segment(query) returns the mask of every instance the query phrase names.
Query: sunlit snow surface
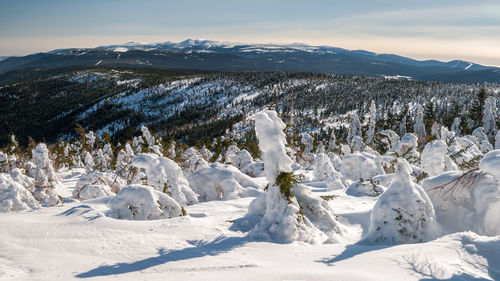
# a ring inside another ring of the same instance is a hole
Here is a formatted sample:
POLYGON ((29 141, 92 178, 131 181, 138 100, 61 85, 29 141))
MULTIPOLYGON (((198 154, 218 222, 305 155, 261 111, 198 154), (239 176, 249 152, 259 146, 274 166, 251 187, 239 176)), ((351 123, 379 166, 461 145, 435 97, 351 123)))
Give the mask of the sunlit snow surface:
MULTIPOLYGON (((208 280, 419 280, 426 279, 441 280, 498 280, 500 276, 500 237, 480 236, 471 232, 456 233, 425 243, 400 245, 396 246, 366 245, 357 242, 367 230, 369 222, 369 213, 376 199, 368 196, 348 196, 341 190, 326 193, 325 184, 320 182, 305 182, 316 195, 335 194, 339 196, 329 203, 350 235, 348 243, 312 245, 307 243, 280 244, 249 240, 244 233, 232 230, 232 221, 244 216, 252 197, 223 201, 212 201, 186 206, 188 215, 164 220, 140 221, 117 220, 108 217, 110 197, 79 202, 66 199, 64 204, 32 211, 0 214, 0 280, 76 280, 80 279, 99 280, 208 280)), ((71 194, 81 173, 64 172, 63 185, 57 190, 64 194, 71 194)))

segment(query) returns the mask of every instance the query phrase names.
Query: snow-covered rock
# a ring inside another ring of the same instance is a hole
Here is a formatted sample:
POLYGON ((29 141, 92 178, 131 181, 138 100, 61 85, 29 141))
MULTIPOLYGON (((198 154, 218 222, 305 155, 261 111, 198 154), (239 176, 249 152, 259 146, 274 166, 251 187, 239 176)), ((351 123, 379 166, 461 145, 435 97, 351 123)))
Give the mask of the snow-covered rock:
POLYGON ((166 194, 155 190, 151 187, 142 185, 130 185, 125 187, 114 197, 109 201, 110 211, 109 216, 116 219, 139 220, 148 220, 165 219, 184 215, 183 214, 183 209, 175 200, 166 194))
POLYGON ((396 170, 392 183, 389 187, 383 194, 379 196, 371 213, 369 230, 364 240, 372 243, 393 244, 397 244, 421 242, 427 241, 435 238, 441 234, 440 228, 436 221, 433 205, 422 187, 412 182, 410 174, 411 168, 408 162, 404 159, 400 158, 397 163, 396 170))

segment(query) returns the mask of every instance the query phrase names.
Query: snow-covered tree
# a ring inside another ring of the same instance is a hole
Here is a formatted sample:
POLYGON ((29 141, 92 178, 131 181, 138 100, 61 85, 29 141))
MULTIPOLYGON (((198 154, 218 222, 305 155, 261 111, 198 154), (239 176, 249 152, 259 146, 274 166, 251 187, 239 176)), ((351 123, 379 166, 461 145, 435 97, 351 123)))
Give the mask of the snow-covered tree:
POLYGON ((361 124, 357 113, 355 112, 354 112, 349 115, 350 121, 347 139, 348 144, 349 143, 351 143, 352 139, 356 136, 360 136, 362 135, 361 124))
POLYGON ((423 107, 419 104, 415 104, 415 110, 416 114, 414 120, 414 132, 420 140, 421 139, 425 139, 426 135, 424 120, 424 111, 423 107))
POLYGON ((489 140, 492 142, 498 130, 496 123, 496 119, 497 115, 496 110, 496 98, 491 96, 486 99, 483 111, 483 115, 482 122, 485 134, 487 135, 489 140))
POLYGON ((51 160, 49 155, 49 151, 47 147, 44 143, 40 143, 32 151, 32 160, 33 166, 30 172, 30 176, 34 178, 35 191, 34 194, 35 198, 43 204, 51 206, 56 205, 60 201, 57 195, 54 190, 55 186, 60 183, 60 178, 53 166, 52 160, 51 160))
POLYGON ((452 130, 455 134, 455 136, 460 137, 461 135, 462 130, 461 129, 461 118, 459 117, 455 117, 453 123, 451 127, 451 132, 452 130))
POLYGON ((371 213, 368 233, 364 239, 368 242, 386 244, 401 244, 408 243, 423 242, 434 239, 441 234, 441 229, 437 222, 433 206, 424 189, 417 184, 413 182, 410 175, 412 171, 411 167, 405 159, 398 159, 395 173, 390 186, 377 200, 371 213))
POLYGON ((92 156, 90 152, 86 151, 84 154, 84 159, 86 171, 89 172, 93 170, 95 164, 92 156))
POLYGON ((169 158, 163 157, 153 153, 142 153, 132 159, 132 166, 133 166, 144 171, 146 176, 147 185, 153 187, 157 190, 166 193, 182 206, 189 204, 193 204, 198 202, 197 195, 196 193, 192 191, 187 180, 178 164, 169 158))
POLYGON ((374 101, 372 99, 370 107, 369 124, 369 125, 368 129, 366 133, 366 142, 368 145, 372 145, 375 132, 376 118, 376 113, 377 111, 376 106, 374 101))
POLYGON ((286 127, 275 111, 264 110, 255 115, 256 132, 259 142, 259 146, 263 154, 265 174, 269 183, 267 191, 250 203, 248 215, 257 217, 258 221, 250 235, 273 241, 287 243, 298 240, 310 242, 337 241, 340 235, 341 230, 332 213, 330 208, 326 202, 312 196, 306 187, 299 184, 293 173, 292 166, 293 162, 287 154, 285 147, 287 143, 285 135, 283 131, 286 127))

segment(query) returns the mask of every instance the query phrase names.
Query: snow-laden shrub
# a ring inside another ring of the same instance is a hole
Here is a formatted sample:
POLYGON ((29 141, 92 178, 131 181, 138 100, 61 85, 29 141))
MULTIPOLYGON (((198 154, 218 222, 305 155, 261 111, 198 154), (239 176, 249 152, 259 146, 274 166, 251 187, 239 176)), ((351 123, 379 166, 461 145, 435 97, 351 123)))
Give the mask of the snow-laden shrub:
POLYGON ((369 231, 365 238, 366 241, 374 243, 395 244, 421 242, 436 238, 441 232, 439 225, 437 224, 433 206, 429 198, 423 189, 418 185, 412 182, 411 175, 411 168, 408 162, 404 159, 399 158, 396 167, 396 171, 391 184, 387 190, 381 195, 378 198, 371 213, 369 231))
POLYGON ((186 160, 182 163, 182 169, 185 176, 187 176, 201 169, 209 167, 209 164, 195 148, 189 148, 184 152, 183 156, 186 160))
POLYGON ((49 156, 49 152, 45 144, 39 143, 36 148, 32 150, 32 165, 30 168, 30 176, 34 178, 35 189, 33 193, 34 197, 43 205, 52 206, 58 204, 60 201, 59 197, 55 191, 55 186, 60 183, 60 178, 53 166, 52 161, 49 156))
POLYGON ((55 185, 60 183, 60 178, 54 169, 52 161, 49 156, 49 152, 46 145, 42 143, 39 143, 36 148, 32 150, 32 161, 31 161, 34 165, 30 172, 30 176, 35 179, 35 186, 38 188, 53 188, 55 185))
POLYGON ((238 165, 235 163, 234 165, 232 162, 235 158, 236 160, 236 154, 241 151, 240 150, 235 144, 231 144, 227 149, 224 155, 225 162, 223 163, 228 164, 233 164, 234 166, 238 165))
POLYGON ((181 205, 193 204, 198 202, 197 195, 196 193, 192 191, 187 180, 178 164, 171 159, 150 153, 142 153, 132 159, 132 165, 139 169, 143 169, 147 178, 147 185, 154 187, 155 189, 163 192, 169 195, 181 205))
POLYGON ((327 185, 327 190, 331 190, 342 189, 345 187, 342 180, 342 174, 337 171, 331 162, 329 156, 323 153, 318 153, 315 158, 313 169, 313 174, 314 180, 319 181, 325 181, 327 185))
MULTIPOLYGON (((434 206, 437 218, 446 233, 465 231, 472 231, 482 235, 500 235, 500 220, 497 219, 500 212, 500 192, 494 177, 476 169, 465 173, 457 171, 447 172, 437 176, 424 180, 422 184, 429 196, 434 206)), ((487 171, 489 167, 482 165, 487 171)))
POLYGON ((90 152, 86 151, 84 154, 84 156, 85 168, 87 173, 93 170, 95 165, 93 158, 90 152))
POLYGON ((78 181, 76 187, 73 191, 73 198, 82 200, 86 200, 91 199, 108 196, 118 193, 126 184, 125 180, 122 179, 115 174, 105 172, 93 171, 82 176, 78 181))
POLYGON ((175 200, 166 194, 155 190, 151 187, 142 185, 129 185, 121 189, 119 193, 109 201, 110 211, 109 216, 117 219, 140 220, 148 220, 165 219, 184 215, 184 210, 175 200))
POLYGON ((28 190, 20 184, 12 179, 10 175, 4 173, 0 173, 0 212, 3 213, 13 212, 21 210, 40 208, 40 204, 38 202, 28 190))
POLYGON ((360 179, 365 180, 370 180, 374 176, 380 174, 384 174, 383 169, 376 164, 373 157, 369 157, 369 155, 357 152, 343 157, 341 166, 340 171, 345 178, 355 181, 360 179))
POLYGON ((109 186, 105 185, 87 185, 83 187, 82 187, 79 191, 75 197, 76 198, 83 201, 83 200, 87 200, 104 197, 115 195, 111 190, 109 186))
POLYGON ((415 163, 419 162, 420 156, 420 154, 417 149, 418 145, 418 139, 416 135, 411 133, 406 133, 401 139, 396 147, 395 151, 397 152, 398 156, 404 158, 410 163, 415 163))
POLYGON ((380 141, 385 146, 388 151, 392 151, 398 146, 400 139, 399 135, 395 132, 393 130, 387 129, 386 130, 382 130, 379 134, 383 136, 380 141))
POLYGON ((448 155, 461 169, 468 170, 476 167, 483 155, 479 149, 475 144, 475 137, 471 136, 462 137, 456 138, 454 142, 453 141, 448 150, 448 155))
POLYGON ((187 177, 188 181, 192 189, 199 195, 198 199, 201 201, 222 200, 236 199, 241 197, 254 196, 258 195, 260 186, 254 179, 244 174, 232 165, 226 165, 218 163, 213 163, 209 167, 201 169, 187 177))
POLYGON ((134 173, 130 171, 134 168, 131 166, 132 160, 135 155, 129 143, 127 143, 129 142, 125 143, 124 147, 125 148, 120 150, 117 156, 116 167, 116 173, 123 178, 127 180, 128 183, 132 182, 133 180, 134 173))
POLYGON ((35 191, 34 179, 24 174, 24 171, 18 168, 13 168, 15 169, 10 170, 9 174, 14 181, 20 184, 31 192, 35 191))
POLYGON ((491 150, 494 149, 489 141, 488 137, 485 132, 485 129, 482 127, 477 127, 473 132, 473 136, 476 137, 476 144, 478 144, 480 149, 482 153, 486 153, 491 150))
POLYGON ((253 225, 250 235, 251 237, 283 243, 289 243, 293 241, 322 242, 333 242, 338 240, 341 232, 340 228, 327 204, 311 195, 309 189, 302 185, 298 184, 297 177, 293 175, 292 168, 293 162, 285 151, 286 139, 283 131, 286 127, 274 111, 263 110, 255 115, 256 132, 259 143, 259 147, 263 153, 265 174, 269 182, 266 192, 259 196, 250 204, 247 216, 236 223, 241 227, 246 227, 253 225))
POLYGON ((359 136, 354 136, 351 141, 350 146, 352 149, 352 151, 362 151, 365 145, 362 138, 359 136))
POLYGON ((480 162, 479 164, 479 168, 483 171, 494 176, 497 182, 498 187, 500 188, 500 150, 494 150, 489 152, 488 152, 480 162))
POLYGON ((161 139, 157 139, 156 137, 152 135, 147 127, 143 125, 144 126, 141 126, 142 137, 144 138, 145 142, 147 145, 148 152, 151 152, 161 156, 162 154, 163 156, 162 151, 161 139))
POLYGON ((213 153, 204 146, 199 150, 201 151, 199 151, 201 155, 206 161, 211 161, 209 160, 213 157, 213 153))
POLYGON ((421 160, 421 164, 424 171, 427 175, 432 176, 438 175, 446 171, 457 170, 458 168, 457 166, 447 154, 448 152, 448 147, 444 140, 436 140, 431 142, 427 143, 422 153, 421 160))
MULTIPOLYGON (((246 149, 242 149, 236 153, 232 154, 229 159, 230 164, 238 168, 242 172, 250 176, 255 177, 259 177, 263 176, 264 172, 264 167, 263 163, 259 162, 255 162, 250 154, 246 149)), ((228 158, 225 159, 228 161, 228 158)))
POLYGON ((350 184, 346 190, 346 194, 353 196, 378 196, 383 193, 386 189, 384 186, 374 183, 376 182, 370 181, 357 181, 350 184))

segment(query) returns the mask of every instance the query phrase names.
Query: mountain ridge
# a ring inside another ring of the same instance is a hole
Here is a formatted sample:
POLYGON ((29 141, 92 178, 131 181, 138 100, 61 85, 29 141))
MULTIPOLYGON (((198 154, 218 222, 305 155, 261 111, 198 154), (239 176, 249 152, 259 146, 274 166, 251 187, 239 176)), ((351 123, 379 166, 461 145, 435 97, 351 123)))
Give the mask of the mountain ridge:
POLYGON ((209 71, 291 71, 369 76, 405 76, 413 79, 446 82, 461 82, 470 83, 493 82, 500 83, 500 68, 478 64, 462 60, 443 62, 435 60, 418 60, 394 54, 382 54, 361 50, 351 50, 329 46, 313 46, 301 43, 281 44, 260 44, 238 43, 209 40, 189 39, 179 42, 142 43, 134 42, 88 48, 57 49, 46 53, 38 53, 20 57, 10 57, 0 61, 0 74, 10 71, 33 67, 101 66, 118 67, 142 67, 166 69, 185 69, 209 71))

